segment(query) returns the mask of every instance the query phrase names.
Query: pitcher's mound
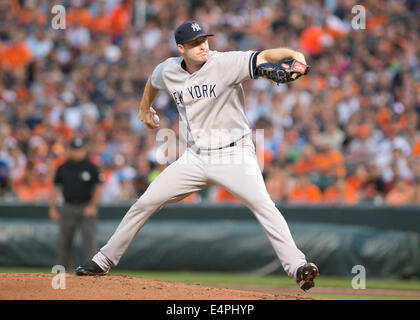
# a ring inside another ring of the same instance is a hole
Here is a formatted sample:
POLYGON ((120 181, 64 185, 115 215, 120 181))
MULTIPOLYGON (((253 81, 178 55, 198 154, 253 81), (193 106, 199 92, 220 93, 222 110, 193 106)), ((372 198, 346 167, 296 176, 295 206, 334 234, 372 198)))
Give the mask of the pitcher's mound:
POLYGON ((279 295, 254 291, 249 291, 218 288, 195 284, 187 284, 154 280, 124 276, 87 276, 81 277, 71 274, 66 274, 65 282, 58 281, 57 274, 0 274, 0 299, 50 300, 282 300, 315 299, 296 295, 279 295), (54 289, 53 286, 57 287, 65 284, 65 289, 54 289))

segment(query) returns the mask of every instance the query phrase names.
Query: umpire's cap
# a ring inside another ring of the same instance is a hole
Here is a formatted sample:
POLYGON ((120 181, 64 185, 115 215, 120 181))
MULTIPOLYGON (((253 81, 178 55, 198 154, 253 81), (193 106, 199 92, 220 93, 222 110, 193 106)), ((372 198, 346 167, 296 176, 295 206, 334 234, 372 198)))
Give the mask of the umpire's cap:
POLYGON ((79 137, 75 137, 71 142, 70 147, 73 149, 79 149, 84 147, 85 146, 85 142, 83 138, 79 137))
POLYGON ((175 34, 175 39, 177 44, 184 44, 195 40, 199 38, 199 37, 208 36, 213 36, 214 34, 207 33, 201 23, 194 21, 187 21, 182 24, 176 29, 175 34))

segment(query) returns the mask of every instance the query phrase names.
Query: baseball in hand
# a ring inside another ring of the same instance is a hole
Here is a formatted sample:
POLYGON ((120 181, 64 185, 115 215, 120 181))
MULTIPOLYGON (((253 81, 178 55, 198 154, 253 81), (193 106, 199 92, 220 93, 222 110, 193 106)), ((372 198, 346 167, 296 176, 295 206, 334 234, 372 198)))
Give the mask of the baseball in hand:
POLYGON ((153 114, 152 118, 154 123, 157 125, 159 124, 160 120, 158 115, 157 114, 153 114))

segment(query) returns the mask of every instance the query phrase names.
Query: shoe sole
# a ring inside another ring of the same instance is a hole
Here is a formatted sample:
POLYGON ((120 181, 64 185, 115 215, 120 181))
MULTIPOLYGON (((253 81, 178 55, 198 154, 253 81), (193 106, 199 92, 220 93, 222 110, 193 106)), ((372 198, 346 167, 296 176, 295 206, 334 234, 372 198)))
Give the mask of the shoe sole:
POLYGON ((76 275, 81 276, 104 276, 108 274, 108 272, 98 273, 87 271, 86 270, 80 271, 76 270, 76 275))
POLYGON ((312 264, 309 268, 303 271, 303 278, 299 283, 299 285, 302 290, 306 291, 310 289, 315 286, 314 279, 315 277, 319 276, 319 272, 318 268, 314 265, 312 264))

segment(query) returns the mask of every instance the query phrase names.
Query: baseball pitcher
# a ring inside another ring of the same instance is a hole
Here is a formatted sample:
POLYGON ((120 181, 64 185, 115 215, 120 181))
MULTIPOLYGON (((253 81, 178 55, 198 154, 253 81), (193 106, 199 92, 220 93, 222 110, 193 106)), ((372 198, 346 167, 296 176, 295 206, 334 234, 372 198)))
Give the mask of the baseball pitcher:
POLYGON ((308 73, 310 69, 301 53, 285 48, 270 49, 259 52, 253 51, 220 52, 209 50, 208 37, 214 35, 207 33, 199 22, 189 21, 179 26, 175 32, 175 39, 181 56, 169 58, 158 65, 152 73, 145 87, 138 116, 150 128, 159 128, 159 121, 152 104, 160 90, 164 90, 175 100, 180 116, 180 122, 187 148, 183 154, 166 168, 150 185, 143 195, 134 203, 126 214, 110 239, 90 261, 76 269, 76 275, 105 275, 112 267, 117 265, 131 242, 152 215, 168 203, 176 202, 195 192, 212 185, 219 185, 237 197, 253 212, 271 243, 286 273, 305 291, 314 286, 314 278, 319 275, 317 265, 306 261, 305 256, 296 246, 286 222, 267 192, 256 157, 254 144, 251 137, 251 130, 245 114, 244 92, 241 83, 249 79, 264 77, 278 83, 286 83, 295 80, 308 73))

